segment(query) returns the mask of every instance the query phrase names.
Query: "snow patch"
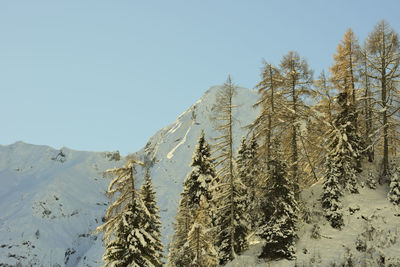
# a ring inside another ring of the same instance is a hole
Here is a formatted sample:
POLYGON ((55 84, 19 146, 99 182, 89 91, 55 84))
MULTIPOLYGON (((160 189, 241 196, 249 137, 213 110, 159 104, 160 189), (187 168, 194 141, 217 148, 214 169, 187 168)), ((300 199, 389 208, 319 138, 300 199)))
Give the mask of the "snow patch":
POLYGON ((170 159, 174 156, 174 152, 182 145, 186 142, 186 138, 191 129, 192 126, 190 126, 187 130, 182 140, 167 154, 167 158, 170 159))

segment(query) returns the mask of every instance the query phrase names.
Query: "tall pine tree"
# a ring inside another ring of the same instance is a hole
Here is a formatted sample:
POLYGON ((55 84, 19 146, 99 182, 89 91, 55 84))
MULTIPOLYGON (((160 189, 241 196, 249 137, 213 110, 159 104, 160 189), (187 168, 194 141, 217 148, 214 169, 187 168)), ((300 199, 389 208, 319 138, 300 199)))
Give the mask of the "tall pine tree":
POLYGON ((236 164, 238 179, 245 185, 247 193, 246 196, 247 205, 246 212, 251 228, 254 228, 258 219, 260 215, 259 210, 259 202, 257 196, 260 190, 259 185, 262 174, 262 166, 258 156, 258 151, 259 147, 256 139, 254 134, 247 144, 245 139, 243 138, 237 155, 236 164))
POLYGON ((211 262, 216 260, 214 251, 213 244, 205 235, 210 233, 212 229, 212 210, 210 185, 216 174, 215 168, 211 158, 210 145, 206 142, 204 132, 202 132, 194 152, 191 164, 193 168, 184 181, 184 189, 182 195, 176 220, 174 239, 171 248, 169 259, 169 265, 178 267, 183 266, 192 266, 189 264, 197 264, 204 261, 211 262), (200 245, 207 240, 212 243, 207 245, 200 245), (198 247, 193 248, 194 245, 198 247))
POLYGON ((155 196, 155 192, 153 186, 149 168, 146 168, 146 174, 143 182, 140 189, 140 194, 150 216, 149 220, 145 224, 145 230, 153 237, 154 241, 148 245, 153 246, 152 250, 155 252, 152 255, 150 260, 155 267, 159 267, 163 266, 162 257, 163 259, 163 246, 161 242, 161 224, 159 212, 156 201, 155 196))
POLYGON ((103 256, 104 266, 118 266, 116 267, 131 266, 139 267, 153 266, 154 255, 158 255, 154 247, 155 240, 151 233, 147 232, 146 227, 147 223, 151 220, 151 216, 140 196, 135 188, 135 179, 134 175, 136 172, 135 168, 137 164, 142 164, 131 158, 123 167, 107 170, 106 174, 114 178, 110 184, 107 192, 110 197, 115 199, 106 212, 106 221, 102 226, 98 227, 97 231, 104 231, 106 251, 103 256))
POLYGON ((285 258, 290 260, 295 258, 295 244, 297 237, 296 229, 298 206, 294 196, 293 188, 287 174, 285 164, 278 159, 270 160, 270 173, 269 178, 270 186, 268 189, 268 198, 271 202, 265 211, 266 215, 260 223, 257 235, 264 239, 266 242, 259 257, 267 259, 274 259, 285 258))
POLYGON ((343 219, 343 215, 341 210, 342 206, 340 200, 341 195, 342 197, 342 188, 339 183, 342 174, 340 170, 340 167, 334 159, 336 155, 328 155, 325 165, 325 174, 323 188, 323 193, 321 199, 322 203, 322 207, 325 212, 325 216, 330 223, 332 227, 340 229, 344 224, 343 219))

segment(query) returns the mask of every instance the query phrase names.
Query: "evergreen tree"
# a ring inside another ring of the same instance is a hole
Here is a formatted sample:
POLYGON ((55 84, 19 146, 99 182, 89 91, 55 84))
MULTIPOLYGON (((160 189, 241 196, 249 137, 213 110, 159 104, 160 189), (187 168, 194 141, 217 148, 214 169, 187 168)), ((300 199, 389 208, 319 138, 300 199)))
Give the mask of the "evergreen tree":
POLYGON ((341 191, 342 189, 339 183, 339 180, 342 174, 340 170, 340 166, 337 165, 335 161, 333 161, 331 154, 326 161, 326 167, 323 188, 323 193, 321 199, 323 208, 325 212, 325 216, 330 223, 332 227, 340 229, 344 224, 343 219, 341 208, 340 198, 342 195, 341 191))
POLYGON ((187 189, 189 209, 196 209, 200 204, 200 199, 203 195, 209 202, 211 199, 211 193, 209 187, 216 174, 215 168, 213 163, 211 159, 211 153, 209 144, 206 142, 204 132, 203 130, 200 136, 192 158, 191 167, 193 167, 191 171, 187 177, 184 182, 184 187, 187 189))
POLYGON ((393 175, 390 185, 390 189, 388 193, 388 198, 390 201, 391 202, 396 205, 400 205, 400 180, 399 175, 400 169, 396 169, 396 170, 393 175))
POLYGON ((285 164, 278 159, 270 161, 270 187, 268 191, 269 198, 272 202, 273 211, 271 216, 265 221, 260 224, 257 234, 266 241, 259 258, 274 259, 284 258, 289 259, 295 259, 295 242, 297 238, 296 229, 297 215, 298 207, 294 195, 293 189, 287 175, 285 164))
POLYGON ((358 163, 360 158, 361 142, 360 136, 356 131, 354 122, 355 120, 355 113, 351 106, 347 104, 346 99, 347 98, 346 93, 340 93, 338 97, 338 101, 341 108, 341 112, 337 116, 334 121, 334 127, 330 133, 328 147, 328 154, 327 158, 335 164, 339 171, 338 180, 339 184, 344 188, 348 188, 353 193, 358 193, 356 178, 356 173, 359 169, 358 163))
POLYGON ((238 178, 245 186, 247 191, 247 202, 246 206, 247 206, 246 212, 249 220, 249 224, 253 229, 259 217, 259 202, 257 198, 258 193, 259 189, 258 185, 260 182, 260 178, 262 173, 262 169, 258 155, 258 150, 259 148, 254 134, 247 144, 244 138, 242 139, 240 147, 238 153, 236 161, 236 165, 238 178))
POLYGON ((162 260, 163 256, 163 246, 161 242, 161 224, 159 212, 156 201, 155 196, 155 192, 153 186, 149 168, 146 168, 146 174, 143 182, 140 189, 140 193, 145 206, 150 215, 149 220, 145 224, 145 228, 146 232, 150 234, 155 241, 148 245, 153 246, 152 251, 154 251, 150 256, 150 260, 155 267, 162 266, 163 264, 162 260))
POLYGON ((154 253, 154 246, 155 240, 151 234, 146 231, 146 226, 149 221, 151 216, 135 188, 135 166, 141 163, 131 158, 123 167, 107 170, 106 174, 113 177, 107 192, 111 198, 115 197, 115 201, 108 208, 105 217, 106 221, 102 226, 98 227, 97 231, 104 231, 104 235, 106 244, 106 251, 103 256, 104 266, 135 266, 139 267, 154 266, 152 261, 154 253))
MULTIPOLYGON (((184 187, 176 219, 175 232, 174 237, 169 256, 169 265, 178 267, 183 266, 190 266, 194 259, 200 260, 199 257, 205 257, 203 254, 198 254, 199 250, 192 248, 193 242, 190 242, 194 237, 188 234, 197 234, 198 239, 201 233, 209 233, 212 226, 211 222, 206 224, 204 220, 196 221, 198 214, 201 214, 202 217, 212 217, 210 185, 216 174, 214 165, 211 159, 210 147, 205 138, 204 132, 202 132, 192 158, 191 166, 193 167, 191 171, 186 178, 184 182, 184 187), (197 227, 195 232, 192 232, 194 225, 197 227)), ((208 247, 209 250, 213 250, 213 246, 208 247)), ((203 237, 197 241, 205 240, 203 237)), ((207 261, 210 259, 207 256, 207 261)))
POLYGON ((370 171, 368 174, 368 176, 366 182, 367 186, 371 189, 376 189, 376 180, 374 176, 370 171))

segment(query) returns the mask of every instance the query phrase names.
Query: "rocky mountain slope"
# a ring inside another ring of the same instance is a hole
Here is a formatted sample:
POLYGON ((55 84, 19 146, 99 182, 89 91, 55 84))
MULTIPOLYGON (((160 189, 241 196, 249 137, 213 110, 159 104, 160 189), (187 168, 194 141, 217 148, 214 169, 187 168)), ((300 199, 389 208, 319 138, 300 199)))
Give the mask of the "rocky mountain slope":
MULTIPOLYGON (((12 145, 0 146, 0 266, 14 266, 19 264, 23 266, 37 265, 50 266, 100 266, 103 252, 102 236, 91 233, 101 223, 109 201, 104 194, 109 182, 102 174, 104 170, 123 164, 124 159, 115 160, 116 155, 110 152, 84 152, 63 148, 59 150, 44 146, 37 146, 18 142, 12 145)), ((153 162, 151 173, 155 187, 163 225, 163 242, 167 245, 173 232, 172 226, 183 182, 190 169, 191 158, 200 133, 204 130, 209 141, 217 135, 213 130, 211 118, 218 85, 209 89, 204 96, 180 116, 176 121, 160 130, 152 137, 144 148, 134 154, 143 160, 153 162)), ((235 122, 234 129, 236 150, 242 136, 248 131, 244 128, 258 115, 252 106, 258 98, 256 92, 245 88, 237 88, 237 94, 234 99, 234 104, 238 106, 234 112, 235 122)), ((139 181, 142 174, 139 169, 138 177, 139 181)))
POLYGON ((40 265, 47 266, 99 266, 103 252, 101 236, 90 234, 101 223, 108 201, 104 194, 106 188, 109 181, 101 176, 105 169, 117 166, 121 163, 112 159, 114 153, 106 152, 101 153, 76 151, 66 148, 58 150, 45 146, 37 146, 18 142, 8 146, 0 146, 0 266, 14 266, 18 264, 22 266, 40 265))
MULTIPOLYGON (((109 201, 104 194, 110 181, 101 175, 104 170, 124 164, 124 158, 118 159, 118 154, 111 152, 89 152, 77 151, 66 148, 57 149, 18 142, 11 145, 0 147, 0 266, 100 266, 104 251, 101 234, 94 234, 93 230, 101 223, 109 201)), ((387 185, 379 186, 374 191, 365 185, 369 172, 376 176, 377 165, 364 163, 363 172, 359 174, 360 194, 346 194, 343 201, 345 226, 341 231, 333 229, 325 219, 319 203, 322 187, 321 181, 303 192, 302 211, 309 216, 299 225, 296 261, 277 261, 266 263, 258 260, 257 256, 263 243, 254 236, 250 237, 251 248, 227 266, 329 266, 333 263, 342 263, 351 259, 355 266, 400 266, 400 209, 389 202, 386 197, 388 189, 387 185)), ((204 130, 209 143, 217 135, 212 126, 213 107, 219 85, 209 89, 204 96, 180 116, 176 121, 158 131, 148 142, 144 148, 134 154, 143 161, 152 162, 151 172, 161 213, 163 242, 167 246, 173 233, 172 227, 184 179, 189 171, 192 154, 202 130, 204 130)), ((235 120, 234 131, 236 151, 240 140, 247 132, 246 126, 257 116, 258 111, 252 108, 258 97, 255 91, 239 87, 233 103, 238 106, 234 113, 235 120)), ((137 174, 139 182, 143 172, 139 169, 137 174)))

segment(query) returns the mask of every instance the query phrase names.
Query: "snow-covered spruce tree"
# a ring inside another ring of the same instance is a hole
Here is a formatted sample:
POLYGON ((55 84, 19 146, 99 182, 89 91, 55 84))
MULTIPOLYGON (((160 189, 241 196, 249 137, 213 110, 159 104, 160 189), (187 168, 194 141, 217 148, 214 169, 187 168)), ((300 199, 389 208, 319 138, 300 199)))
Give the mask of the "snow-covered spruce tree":
POLYGON ((388 193, 388 197, 389 201, 396 205, 400 205, 400 180, 399 176, 400 170, 399 168, 397 168, 392 177, 392 179, 390 185, 390 189, 388 193))
MULTIPOLYGON (((351 193, 358 193, 356 177, 357 170, 359 172, 358 163, 360 158, 361 142, 360 136, 356 130, 354 121, 356 115, 353 108, 348 104, 346 93, 340 93, 338 96, 338 100, 341 110, 334 120, 333 124, 333 128, 329 136, 329 142, 327 147, 328 153, 327 157, 338 170, 338 183, 344 188, 348 188, 351 193)), ((329 169, 325 172, 329 173, 329 169)))
POLYGON ((258 185, 260 182, 260 177, 262 172, 262 168, 261 163, 258 156, 258 150, 259 148, 254 134, 247 144, 246 140, 243 138, 240 146, 238 152, 236 161, 237 175, 239 180, 246 186, 247 192, 247 207, 246 212, 249 217, 249 224, 253 229, 256 224, 260 216, 259 209, 259 202, 257 198, 258 193, 259 189, 258 185))
POLYGON ((270 199, 273 203, 274 210, 271 216, 267 221, 260 225, 258 230, 257 235, 264 239, 266 242, 259 257, 270 260, 274 259, 285 258, 290 260, 295 258, 295 242, 297 238, 296 227, 298 207, 294 195, 293 188, 288 178, 285 164, 278 159, 274 159, 269 163, 270 167, 270 187, 268 191, 270 199))
POLYGON ((367 186, 371 189, 376 189, 376 180, 373 174, 371 173, 373 172, 369 172, 368 175, 366 182, 367 186))
POLYGON ((233 121, 233 116, 232 111, 234 108, 233 101, 233 97, 235 93, 235 88, 232 84, 229 76, 227 81, 218 93, 214 110, 216 115, 214 118, 216 124, 215 128, 221 135, 215 139, 217 142, 214 146, 213 155, 216 161, 216 165, 218 168, 216 180, 218 183, 213 185, 213 202, 216 203, 216 242, 215 244, 218 248, 218 256, 220 264, 224 264, 234 258, 240 253, 247 248, 246 238, 248 231, 248 221, 245 214, 246 206, 246 192, 245 187, 235 174, 234 165, 235 161, 233 153, 233 135, 232 131, 233 121))
POLYGON ((321 199, 323 208, 325 212, 325 216, 330 223, 332 227, 340 229, 344 224, 343 219, 343 215, 341 209, 340 197, 342 196, 341 187, 339 183, 339 179, 342 174, 338 165, 332 159, 330 154, 327 158, 325 165, 325 174, 323 188, 323 193, 321 199))
POLYGON ((209 187, 211 182, 216 175, 215 167, 212 161, 211 156, 210 146, 205 139, 204 131, 203 130, 200 136, 192 158, 191 167, 193 167, 191 171, 188 175, 184 182, 184 186, 187 190, 188 204, 188 209, 197 209, 200 204, 200 199, 203 195, 207 201, 211 201, 211 193, 209 187))
POLYGON ((159 267, 163 266, 162 257, 163 259, 163 246, 161 242, 161 224, 159 212, 156 201, 155 196, 155 192, 153 186, 149 168, 146 168, 146 174, 143 182, 140 189, 140 194, 146 208, 150 215, 149 220, 145 224, 144 229, 153 237, 154 241, 148 245, 153 247, 151 248, 154 252, 151 256, 150 260, 155 267, 159 267))
MULTIPOLYGON (((196 222, 195 220, 200 208, 205 209, 200 212, 205 216, 212 217, 211 210, 211 195, 209 187, 216 174, 215 168, 211 159, 210 147, 205 138, 204 132, 202 132, 194 152, 191 165, 193 168, 184 181, 184 187, 176 218, 175 231, 169 254, 168 265, 177 267, 184 266, 190 266, 195 258, 199 258, 197 254, 198 250, 192 248, 188 239, 189 233, 192 229, 194 224, 201 227, 195 231, 209 232, 213 224, 205 224, 203 222, 196 222), (208 203, 201 206, 201 200, 208 203)), ((211 246, 211 250, 214 248, 211 246)))
POLYGON ((106 247, 106 251, 103 256, 104 266, 114 266, 118 267, 129 266, 141 267, 148 266, 154 266, 151 259, 155 252, 152 245, 155 241, 152 235, 146 231, 145 226, 150 219, 150 215, 135 187, 135 166, 142 163, 130 158, 123 167, 107 170, 104 174, 109 175, 113 178, 109 186, 107 193, 114 201, 107 210, 105 218, 106 222, 96 230, 100 231, 104 231, 104 238, 106 247))

